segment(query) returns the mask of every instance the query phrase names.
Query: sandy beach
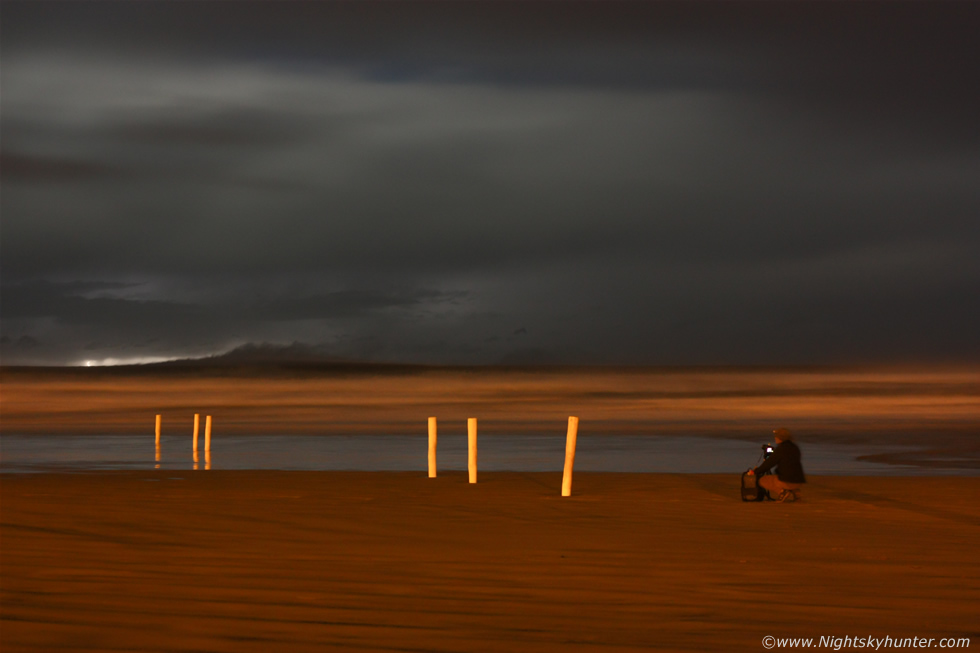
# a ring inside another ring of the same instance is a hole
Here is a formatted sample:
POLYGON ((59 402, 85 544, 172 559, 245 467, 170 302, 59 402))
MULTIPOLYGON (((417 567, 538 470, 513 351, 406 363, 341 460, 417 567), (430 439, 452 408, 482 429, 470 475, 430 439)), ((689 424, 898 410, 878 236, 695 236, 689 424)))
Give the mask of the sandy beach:
POLYGON ((269 366, 245 367, 0 368, 0 435, 153 435, 155 414, 162 415, 162 436, 190 436, 195 413, 213 416, 215 435, 426 435, 428 416, 437 416, 440 434, 465 434, 467 418, 478 417, 481 435, 564 435, 569 414, 580 417, 583 438, 611 435, 696 435, 766 441, 774 426, 790 427, 804 442, 909 446, 907 453, 890 451, 869 453, 877 463, 980 469, 980 370, 971 367, 914 369, 878 368, 438 368, 383 366, 269 366))
MULTIPOLYGON (((247 651, 399 650, 408 651, 763 650, 763 637, 980 637, 975 615, 980 601, 980 566, 974 553, 980 529, 980 477, 812 477, 799 504, 742 504, 736 475, 576 473, 572 498, 559 498, 560 473, 481 472, 476 486, 456 471, 428 480, 423 472, 171 471, 0 474, 0 647, 5 652, 46 650, 247 651)), ((563 433, 568 414, 581 416, 583 438, 611 434, 705 434, 763 438, 776 423, 796 428, 806 442, 849 438, 917 444, 934 456, 956 456, 958 468, 976 468, 980 401, 975 370, 424 370, 2 370, 2 434, 45 435, 152 433, 152 415, 163 413, 164 433, 188 434, 193 413, 213 414, 218 434, 424 434, 426 416, 439 415, 441 433, 463 432, 467 416, 479 416, 482 433, 563 433)), ((881 460, 921 465, 921 448, 915 460, 881 460)))
POLYGON ((560 499, 558 474, 486 473, 472 486, 460 472, 429 479, 420 473, 226 471, 3 475, 0 479, 2 494, 2 647, 5 653, 46 650, 248 651, 397 650, 408 651, 763 650, 763 637, 969 637, 979 639, 975 609, 980 603, 980 566, 975 553, 980 529, 980 478, 813 477, 800 503, 741 504, 735 475, 576 474, 573 497, 560 499))
POLYGON ((464 432, 467 418, 477 416, 485 433, 563 433, 568 415, 578 415, 589 433, 630 433, 649 434, 688 432, 760 435, 781 424, 804 434, 886 437, 980 433, 980 369, 965 367, 959 369, 763 368, 587 368, 573 369, 357 367, 342 368, 162 368, 152 366, 120 368, 3 368, 0 373, 3 401, 0 433, 74 434, 152 433, 154 414, 163 414, 163 433, 188 433, 194 413, 213 414, 218 432, 236 434, 424 433, 427 416, 437 415, 441 423, 464 432))

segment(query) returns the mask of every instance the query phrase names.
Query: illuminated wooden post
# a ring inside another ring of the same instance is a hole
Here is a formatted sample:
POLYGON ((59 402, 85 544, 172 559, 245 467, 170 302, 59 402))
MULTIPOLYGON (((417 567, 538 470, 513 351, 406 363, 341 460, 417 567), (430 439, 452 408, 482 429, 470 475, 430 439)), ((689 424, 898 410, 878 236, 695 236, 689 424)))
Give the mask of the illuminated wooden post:
POLYGON ((205 422, 205 470, 210 470, 211 466, 211 461, 210 444, 211 438, 212 416, 208 415, 207 414, 205 422))
POLYGON ((155 459, 156 463, 160 463, 160 449, 161 429, 161 425, 162 417, 159 413, 155 417, 155 459))
POLYGON ((197 463, 199 462, 198 449, 198 442, 200 421, 199 414, 194 414, 193 437, 193 459, 195 466, 194 468, 197 469, 197 463))
POLYGON ((428 478, 434 478, 437 476, 437 421, 436 417, 428 417, 428 478))
POLYGON ((477 418, 469 418, 467 423, 468 427, 468 463, 469 483, 473 484, 477 483, 477 418))
POLYGON ((566 497, 571 495, 572 477, 574 462, 577 439, 577 433, 579 421, 579 417, 570 416, 568 419, 565 460, 562 485, 561 496, 566 497))

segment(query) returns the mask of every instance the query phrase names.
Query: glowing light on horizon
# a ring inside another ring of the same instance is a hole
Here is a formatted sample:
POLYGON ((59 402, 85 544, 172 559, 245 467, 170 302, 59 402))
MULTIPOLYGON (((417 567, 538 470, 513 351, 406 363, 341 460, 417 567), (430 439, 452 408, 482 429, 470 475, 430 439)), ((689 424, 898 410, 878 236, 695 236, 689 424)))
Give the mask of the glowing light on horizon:
POLYGON ((148 364, 164 362, 183 359, 185 357, 173 356, 148 356, 146 357, 118 358, 110 357, 98 360, 90 359, 84 361, 80 365, 86 367, 111 366, 132 365, 148 364))

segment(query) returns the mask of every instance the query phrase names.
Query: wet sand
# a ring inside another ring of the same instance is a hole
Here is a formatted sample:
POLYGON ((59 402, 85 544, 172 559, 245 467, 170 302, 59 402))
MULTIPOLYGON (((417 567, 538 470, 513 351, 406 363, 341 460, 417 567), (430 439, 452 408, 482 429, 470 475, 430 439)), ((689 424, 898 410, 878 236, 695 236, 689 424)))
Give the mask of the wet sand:
POLYGON ((387 367, 379 366, 266 366, 250 367, 0 368, 0 434, 147 434, 152 437, 155 414, 162 414, 163 435, 190 435, 194 413, 213 416, 215 435, 356 434, 425 434, 428 416, 437 416, 441 434, 465 434, 467 417, 478 417, 481 434, 564 434, 568 415, 580 416, 583 438, 611 434, 732 436, 763 442, 777 425, 793 429, 804 442, 826 441, 910 445, 916 449, 909 454, 874 454, 874 462, 944 468, 980 469, 980 370, 968 367, 940 369, 774 368, 604 368, 556 369, 387 367))
POLYGON ((0 377, 3 399, 0 432, 16 434, 153 433, 154 414, 163 414, 163 434, 189 433, 194 413, 214 415, 216 432, 231 434, 410 434, 425 433, 427 417, 438 416, 441 425, 465 434, 466 418, 476 416, 485 433, 562 433, 569 414, 581 417, 583 433, 633 433, 768 434, 774 426, 787 426, 804 435, 874 437, 883 434, 892 442, 903 435, 980 434, 980 370, 975 368, 918 370, 807 368, 523 369, 479 368, 466 369, 349 367, 345 368, 149 368, 2 368, 0 377))
POLYGON ((560 474, 483 473, 474 486, 460 472, 429 479, 418 473, 221 471, 0 475, 2 651, 76 650, 239 651, 408 650, 412 651, 761 650, 763 636, 970 637, 980 639, 975 610, 980 603, 980 502, 980 478, 815 477, 796 504, 742 504, 734 475, 575 474, 574 497, 559 498, 560 474))

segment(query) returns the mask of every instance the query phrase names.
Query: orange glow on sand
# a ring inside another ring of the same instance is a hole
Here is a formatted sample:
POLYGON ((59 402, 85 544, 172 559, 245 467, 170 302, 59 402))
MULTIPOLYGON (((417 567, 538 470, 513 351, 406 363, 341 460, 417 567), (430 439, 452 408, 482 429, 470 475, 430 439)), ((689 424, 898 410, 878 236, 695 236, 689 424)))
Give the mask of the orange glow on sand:
POLYGON ((389 374, 361 373, 320 374, 207 372, 165 373, 81 368, 71 372, 6 370, 2 371, 3 433, 138 433, 146 430, 154 414, 164 414, 164 429, 188 430, 193 413, 213 414, 227 434, 262 433, 419 433, 429 416, 438 415, 439 421, 463 429, 467 418, 477 415, 487 433, 551 433, 571 415, 580 415, 591 433, 768 433, 774 424, 789 426, 802 433, 868 433, 892 431, 977 431, 980 426, 980 371, 806 370, 510 370, 422 370, 389 374))

